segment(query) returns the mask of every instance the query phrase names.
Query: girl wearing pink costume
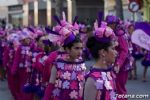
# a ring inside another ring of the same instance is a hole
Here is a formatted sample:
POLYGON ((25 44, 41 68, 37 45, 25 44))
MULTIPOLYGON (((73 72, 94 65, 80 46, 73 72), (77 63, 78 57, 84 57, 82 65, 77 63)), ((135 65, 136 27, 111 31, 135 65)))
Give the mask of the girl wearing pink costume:
POLYGON ((16 83, 16 84, 19 88, 19 92, 18 95, 17 100, 33 100, 33 94, 27 94, 23 92, 23 87, 24 85, 27 81, 27 79, 31 73, 32 59, 32 48, 30 46, 30 40, 31 42, 30 35, 28 33, 24 32, 23 31, 21 37, 22 41, 21 39, 21 44, 17 49, 15 54, 14 61, 12 68, 12 71, 11 71, 13 75, 16 75, 17 79, 18 79, 16 83))
POLYGON ((81 42, 80 40, 76 38, 73 42, 67 45, 66 46, 67 51, 69 54, 69 56, 64 58, 58 58, 56 62, 52 68, 52 71, 50 81, 51 84, 55 84, 53 86, 52 94, 51 92, 52 97, 50 97, 54 100, 68 100, 72 99, 77 100, 82 100, 82 93, 84 74, 85 66, 82 60, 80 59, 78 59, 81 55, 83 47, 81 42), (70 47, 67 46, 70 45, 70 47))
POLYGON ((4 56, 3 58, 4 64, 6 68, 7 77, 8 81, 8 86, 11 92, 11 93, 15 100, 17 100, 17 94, 19 91, 18 85, 17 87, 16 85, 17 79, 15 75, 12 75, 11 71, 13 63, 15 52, 14 48, 12 43, 10 43, 10 45, 9 43, 7 47, 5 47, 4 56))
MULTIPOLYGON (((114 31, 117 36, 119 45, 118 45, 116 49, 118 52, 118 56, 115 63, 115 67, 114 69, 116 72, 116 82, 117 94, 119 94, 123 95, 127 93, 126 87, 125 87, 128 77, 128 71, 129 71, 131 67, 129 66, 130 62, 129 56, 128 43, 126 39, 125 32, 123 25, 120 21, 120 19, 114 16, 110 16, 112 15, 108 16, 107 15, 106 19, 109 25, 114 31)), ((126 98, 117 98, 117 100, 126 100, 126 98)))
POLYGON ((50 100, 48 99, 52 96, 48 94, 50 93, 48 92, 50 92, 52 88, 51 89, 51 84, 49 84, 50 74, 51 76, 51 70, 53 66, 53 63, 57 60, 55 59, 63 57, 67 54, 65 52, 61 50, 59 50, 51 52, 49 56, 48 57, 48 58, 45 62, 45 66, 43 72, 43 82, 46 83, 47 86, 45 92, 43 99, 44 100, 50 100))
POLYGON ((42 37, 43 39, 42 34, 40 37, 40 35, 36 38, 35 39, 37 43, 37 45, 35 44, 36 45, 32 51, 33 55, 32 53, 32 62, 31 73, 28 78, 26 84, 24 84, 23 91, 28 94, 32 94, 30 93, 34 94, 34 96, 36 99, 40 97, 36 96, 38 95, 38 92, 41 86, 42 76, 41 77, 42 73, 42 67, 43 67, 41 63, 40 62, 41 60, 39 59, 43 58, 41 57, 45 55, 44 49, 44 45, 43 41, 42 37))
POLYGON ((137 78, 137 68, 136 64, 137 60, 142 58, 143 57, 142 50, 141 51, 140 47, 136 46, 138 45, 133 44, 131 40, 131 36, 134 30, 135 30, 135 26, 132 24, 134 23, 128 22, 126 24, 127 31, 129 36, 128 37, 129 47, 129 51, 133 58, 133 62, 132 66, 133 68, 129 73, 129 79, 133 79, 136 80, 137 78))
MULTIPOLYGON (((50 100, 48 99, 52 96, 50 95, 49 94, 50 90, 51 92, 51 84, 49 84, 50 74, 51 76, 51 71, 53 64, 56 60, 58 58, 63 57, 67 54, 66 53, 63 49, 63 48, 60 47, 58 50, 54 51, 53 51, 49 54, 47 59, 44 63, 45 67, 44 65, 43 74, 43 82, 46 86, 45 92, 44 95, 43 100, 50 100)), ((45 29, 48 34, 49 32, 49 40, 53 42, 53 44, 60 45, 58 44, 57 44, 56 40, 53 40, 54 36, 58 36, 56 35, 58 34, 48 28, 46 27, 45 29), (53 38, 50 38, 51 37, 53 38)))
POLYGON ((60 36, 59 43, 62 43, 65 50, 68 54, 68 56, 61 57, 56 59, 55 63, 53 65, 51 72, 49 83, 49 89, 50 87, 49 94, 50 98, 44 99, 45 100, 72 100, 70 99, 77 100, 82 100, 82 94, 83 86, 84 74, 85 66, 82 60, 83 59, 79 59, 82 53, 83 46, 81 40, 76 36, 77 30, 70 24, 63 20, 65 22, 61 23, 59 24, 61 24, 59 32, 60 36))
POLYGON ((87 74, 86 76, 84 94, 84 100, 116 100, 116 95, 115 90, 116 90, 115 86, 115 82, 112 65, 115 61, 115 59, 117 55, 117 53, 115 49, 116 44, 115 43, 113 40, 115 34, 114 34, 112 29, 106 26, 97 27, 99 26, 95 23, 95 31, 94 36, 88 39, 87 44, 88 49, 89 47, 90 52, 95 60, 96 60, 95 64, 93 66, 87 74))
POLYGON ((3 54, 3 62, 4 60, 3 64, 6 69, 7 76, 8 82, 8 86, 12 95, 13 96, 15 100, 19 100, 17 98, 19 90, 19 87, 15 84, 17 84, 17 80, 18 80, 15 74, 14 76, 11 72, 14 60, 15 52, 15 46, 13 45, 18 45, 19 39, 19 37, 17 33, 13 33, 7 36, 7 46, 6 44, 4 48, 5 50, 3 54))

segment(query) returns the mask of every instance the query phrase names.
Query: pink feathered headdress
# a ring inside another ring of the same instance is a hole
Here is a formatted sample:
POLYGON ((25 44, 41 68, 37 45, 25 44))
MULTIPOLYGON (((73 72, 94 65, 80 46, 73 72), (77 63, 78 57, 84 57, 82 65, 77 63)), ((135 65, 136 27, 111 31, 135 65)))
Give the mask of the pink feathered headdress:
MULTIPOLYGON (((54 16, 54 18, 57 22, 59 24, 54 27, 53 26, 53 30, 50 30, 50 29, 46 32, 51 33, 53 33, 48 35, 54 35, 54 34, 57 35, 57 38, 54 38, 58 40, 56 41, 55 42, 59 45, 66 45, 74 40, 76 35, 79 33, 79 27, 77 23, 76 22, 77 18, 76 16, 73 22, 73 24, 70 23, 66 21, 65 13, 63 12, 62 16, 63 14, 63 20, 62 18, 61 22, 57 16, 54 16)), ((50 38, 50 41, 55 39, 50 38)), ((50 37, 52 36, 48 36, 50 37)))
POLYGON ((108 42, 114 38, 115 36, 114 32, 113 31, 110 27, 108 27, 106 22, 101 22, 101 26, 99 27, 98 28, 98 23, 97 20, 94 24, 94 30, 95 28, 94 33, 94 35, 97 40, 101 42, 108 42))

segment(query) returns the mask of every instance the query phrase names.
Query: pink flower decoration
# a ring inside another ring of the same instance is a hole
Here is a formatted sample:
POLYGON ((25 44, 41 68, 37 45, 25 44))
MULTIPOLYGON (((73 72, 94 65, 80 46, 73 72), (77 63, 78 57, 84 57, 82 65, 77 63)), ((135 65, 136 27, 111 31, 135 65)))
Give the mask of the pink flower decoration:
POLYGON ((67 28, 63 27, 60 31, 60 34, 66 38, 67 37, 70 35, 71 31, 70 32, 67 28))
POLYGON ((42 30, 38 29, 37 31, 36 29, 36 34, 41 35, 43 35, 44 34, 42 30))
POLYGON ((59 32, 60 31, 62 27, 59 25, 58 25, 54 27, 54 31, 59 32))
POLYGON ((71 75, 68 71, 63 74, 64 79, 66 79, 70 80, 71 75))
POLYGON ((59 78, 57 81, 56 79, 56 83, 55 86, 57 87, 61 87, 62 86, 62 82, 59 78))
POLYGON ((102 21, 101 23, 101 27, 104 28, 108 27, 107 26, 107 23, 102 21))
POLYGON ((113 89, 111 85, 110 81, 105 81, 105 84, 104 84, 107 90, 112 90, 113 89))
POLYGON ((74 90, 69 94, 72 100, 73 99, 77 99, 78 95, 78 92, 74 90))
POLYGON ((79 81, 82 81, 84 78, 85 77, 81 74, 77 74, 79 75, 77 77, 79 81))
POLYGON ((102 38, 105 30, 105 28, 96 28, 95 31, 95 35, 100 38, 102 38))
POLYGON ((97 79, 95 85, 97 89, 103 89, 104 81, 99 79, 98 81, 97 79))
POLYGON ((111 28, 107 27, 105 32, 105 36, 108 37, 109 37, 113 34, 113 30, 111 28))
POLYGON ((65 26, 69 23, 67 21, 63 20, 61 20, 62 27, 63 26, 65 26))

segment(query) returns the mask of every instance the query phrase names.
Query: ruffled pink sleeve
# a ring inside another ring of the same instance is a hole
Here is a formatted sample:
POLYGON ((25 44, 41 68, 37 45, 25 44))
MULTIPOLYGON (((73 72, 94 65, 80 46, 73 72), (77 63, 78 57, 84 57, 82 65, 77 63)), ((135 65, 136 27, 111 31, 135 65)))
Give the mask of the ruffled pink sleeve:
POLYGON ((6 45, 4 48, 3 57, 3 66, 6 67, 9 61, 9 49, 6 45))
POLYGON ((118 53, 118 56, 116 60, 116 64, 120 65, 118 66, 121 67, 122 67, 124 63, 124 62, 126 59, 128 55, 128 44, 127 40, 124 40, 126 39, 122 36, 121 35, 118 39, 118 41, 119 45, 117 49, 118 53))
POLYGON ((21 60, 21 48, 19 46, 18 49, 16 51, 14 58, 14 60, 11 72, 13 73, 11 74, 15 74, 19 66, 19 64, 21 60))
POLYGON ((56 51, 52 52, 51 52, 49 56, 48 57, 48 58, 45 62, 45 66, 43 72, 43 81, 49 81, 50 76, 51 72, 51 69, 53 65, 53 63, 56 59, 58 55, 58 52, 56 51))

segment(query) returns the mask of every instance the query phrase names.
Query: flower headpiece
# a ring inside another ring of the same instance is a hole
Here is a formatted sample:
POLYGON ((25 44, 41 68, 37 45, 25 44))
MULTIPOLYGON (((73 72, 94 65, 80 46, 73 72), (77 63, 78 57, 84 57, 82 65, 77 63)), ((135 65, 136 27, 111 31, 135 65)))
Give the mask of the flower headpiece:
MULTIPOLYGON (((76 22, 76 21, 78 17, 76 16, 72 24, 66 21, 66 17, 64 12, 62 13, 63 19, 61 20, 59 20, 58 16, 54 16, 54 18, 57 22, 59 24, 54 27, 53 26, 53 30, 47 28, 45 29, 49 34, 50 32, 49 36, 50 37, 51 37, 50 35, 57 35, 57 39, 56 37, 57 41, 56 40, 57 44, 62 45, 66 45, 74 40, 76 35, 79 33, 79 27, 77 23, 76 22)), ((52 40, 54 40, 53 38, 52 40)))
POLYGON ((115 31, 116 36, 121 36, 125 34, 126 33, 125 28, 125 27, 124 23, 122 23, 118 24, 115 28, 114 33, 115 31))
POLYGON ((32 33, 26 28, 24 28, 20 34, 20 40, 22 40, 28 38, 32 39, 33 37, 32 38, 32 33))
POLYGON ((101 22, 101 26, 99 27, 98 28, 98 24, 97 20, 94 24, 95 32, 94 30, 94 35, 97 40, 101 42, 108 42, 114 38, 115 36, 114 32, 113 31, 110 27, 108 27, 106 22, 101 22))
POLYGON ((34 27, 29 27, 27 28, 30 33, 30 34, 32 37, 33 38, 37 38, 39 36, 45 35, 44 34, 43 30, 39 27, 33 28, 34 27))

